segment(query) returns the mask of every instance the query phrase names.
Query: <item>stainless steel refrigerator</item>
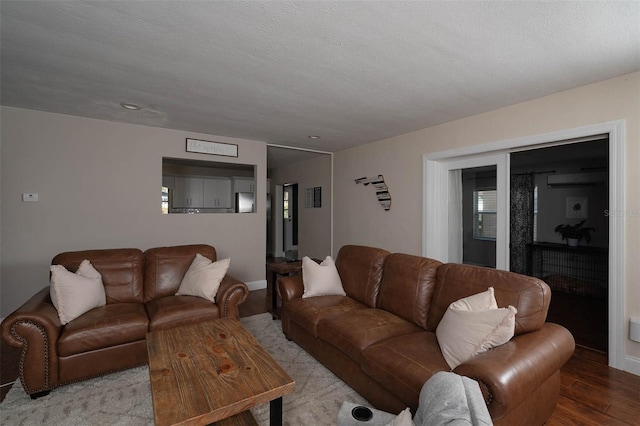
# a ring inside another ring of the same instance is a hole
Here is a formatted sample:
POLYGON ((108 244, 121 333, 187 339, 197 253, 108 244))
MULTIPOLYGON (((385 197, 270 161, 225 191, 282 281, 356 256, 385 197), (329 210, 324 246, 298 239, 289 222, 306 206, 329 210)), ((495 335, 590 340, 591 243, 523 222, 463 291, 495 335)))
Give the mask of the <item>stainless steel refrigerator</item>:
POLYGON ((255 212, 254 203, 254 193, 250 192, 236 192, 235 195, 235 211, 238 213, 251 213, 255 212))

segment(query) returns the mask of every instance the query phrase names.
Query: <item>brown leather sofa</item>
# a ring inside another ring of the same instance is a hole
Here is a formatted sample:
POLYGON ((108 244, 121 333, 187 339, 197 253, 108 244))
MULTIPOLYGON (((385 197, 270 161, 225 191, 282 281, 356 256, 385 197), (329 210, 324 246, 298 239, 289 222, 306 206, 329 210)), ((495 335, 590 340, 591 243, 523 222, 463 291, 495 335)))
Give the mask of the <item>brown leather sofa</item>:
POLYGON ((560 368, 573 354, 575 344, 571 333, 559 325, 545 322, 551 295, 549 287, 541 280, 504 271, 459 264, 442 264, 436 260, 405 254, 392 254, 381 249, 361 246, 343 246, 335 260, 347 296, 325 296, 301 298, 304 290, 301 276, 281 277, 276 284, 283 300, 282 325, 284 334, 297 343, 357 391, 379 410, 397 413, 409 406, 415 414, 422 386, 434 373, 450 370, 440 350, 435 331, 447 308, 453 301, 493 288, 499 307, 511 305, 517 308, 515 335, 509 342, 483 353, 456 367, 453 372, 475 379, 479 383, 495 425, 542 425, 554 410, 560 390, 560 368))
POLYGON ((63 326, 51 301, 49 285, 41 290, 2 322, 2 339, 9 345, 22 348, 19 364, 19 373, 24 390, 34 398, 44 395, 57 386, 148 363, 145 333, 214 318, 238 317, 238 307, 249 296, 246 284, 227 274, 222 281, 214 303, 202 298, 182 295, 175 296, 182 279, 197 253, 216 261, 215 247, 207 245, 188 245, 183 246, 153 248, 143 252, 137 249, 112 249, 65 252, 54 257, 51 264, 62 265, 70 271, 76 271, 82 260, 87 259, 101 273, 106 295, 106 305, 93 309, 63 326))

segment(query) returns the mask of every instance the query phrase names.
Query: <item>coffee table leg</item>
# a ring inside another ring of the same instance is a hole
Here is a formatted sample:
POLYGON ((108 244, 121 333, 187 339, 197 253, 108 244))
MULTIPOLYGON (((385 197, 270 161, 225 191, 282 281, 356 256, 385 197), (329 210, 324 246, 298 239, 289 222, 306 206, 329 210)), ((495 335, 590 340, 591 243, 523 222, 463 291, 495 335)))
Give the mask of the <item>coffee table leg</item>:
POLYGON ((270 426, 282 426, 282 397, 280 397, 271 401, 270 402, 270 426))

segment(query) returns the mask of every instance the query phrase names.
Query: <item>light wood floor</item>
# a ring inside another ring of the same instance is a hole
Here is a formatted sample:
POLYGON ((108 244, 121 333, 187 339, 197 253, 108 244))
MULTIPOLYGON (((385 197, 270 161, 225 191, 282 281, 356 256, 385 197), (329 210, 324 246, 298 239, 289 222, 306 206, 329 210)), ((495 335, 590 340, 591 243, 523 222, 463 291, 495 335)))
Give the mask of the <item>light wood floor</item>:
MULTIPOLYGON (((608 367, 606 354, 585 348, 578 347, 573 356, 561 370, 562 383, 558 405, 546 425, 553 426, 582 425, 588 426, 617 425, 640 425, 640 377, 608 367)), ((14 382, 18 375, 18 351, 2 343, 0 361, 0 380, 3 385, 0 394, 1 401, 11 386, 3 386, 14 382)), ((267 312, 266 290, 257 290, 251 292, 248 300, 240 308, 240 315, 244 317, 267 312)))

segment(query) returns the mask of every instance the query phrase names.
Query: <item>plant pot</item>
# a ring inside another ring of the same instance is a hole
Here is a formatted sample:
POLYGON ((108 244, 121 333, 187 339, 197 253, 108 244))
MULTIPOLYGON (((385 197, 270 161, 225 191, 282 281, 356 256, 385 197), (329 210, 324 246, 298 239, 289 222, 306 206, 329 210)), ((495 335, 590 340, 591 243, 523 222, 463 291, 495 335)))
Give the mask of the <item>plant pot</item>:
POLYGON ((577 247, 579 243, 580 239, 576 238, 567 238, 567 243, 569 247, 577 247))

